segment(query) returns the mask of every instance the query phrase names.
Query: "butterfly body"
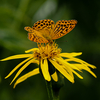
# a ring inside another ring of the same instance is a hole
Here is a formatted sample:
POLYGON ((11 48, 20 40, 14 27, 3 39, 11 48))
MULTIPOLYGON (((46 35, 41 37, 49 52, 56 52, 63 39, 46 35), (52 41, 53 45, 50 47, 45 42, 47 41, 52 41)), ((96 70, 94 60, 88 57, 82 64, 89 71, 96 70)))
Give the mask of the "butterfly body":
POLYGON ((51 42, 51 41, 59 38, 67 34, 68 33, 76 26, 77 22, 76 20, 61 20, 56 22, 56 24, 54 24, 54 21, 49 19, 44 19, 46 20, 41 20, 36 22, 31 29, 31 27, 25 27, 25 30, 29 32, 28 35, 29 40, 39 43, 46 43, 51 42))

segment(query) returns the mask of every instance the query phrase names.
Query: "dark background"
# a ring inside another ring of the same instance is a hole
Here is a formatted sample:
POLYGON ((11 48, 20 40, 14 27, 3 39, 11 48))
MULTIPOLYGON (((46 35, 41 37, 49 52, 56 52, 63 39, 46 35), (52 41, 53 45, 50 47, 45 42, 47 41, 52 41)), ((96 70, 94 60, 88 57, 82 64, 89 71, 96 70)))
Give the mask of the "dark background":
MULTIPOLYGON (((100 67, 99 69, 100 61, 100 0, 0 0, 0 59, 13 55, 18 54, 24 54, 24 51, 32 48, 36 47, 36 43, 32 42, 33 41, 28 40, 27 32, 24 29, 25 26, 30 26, 30 27, 37 21, 43 19, 51 19, 55 21, 56 23, 56 21, 64 19, 65 20, 76 19, 78 22, 75 28, 69 33, 65 36, 55 41, 59 44, 60 49, 61 48, 62 48, 62 52, 81 52, 83 53, 79 58, 84 60, 89 63, 94 65, 98 68, 92 71, 97 75, 96 79, 86 71, 83 71, 82 76, 85 78, 82 80, 75 76, 75 83, 73 84, 66 79, 65 80, 65 84, 63 88, 61 89, 60 94, 60 100, 92 100, 100 100, 100 77, 99 73, 100 67)), ((10 61, 0 62, 0 100, 48 100, 47 92, 44 79, 41 75, 37 75, 29 78, 23 82, 18 85, 15 89, 13 89, 13 85, 9 85, 11 81, 16 73, 16 72, 10 77, 9 78, 5 80, 4 77, 19 63, 24 59, 17 59, 19 60, 14 60, 10 61)), ((25 74, 26 73, 35 68, 36 65, 32 64, 24 70, 21 75, 25 74)))

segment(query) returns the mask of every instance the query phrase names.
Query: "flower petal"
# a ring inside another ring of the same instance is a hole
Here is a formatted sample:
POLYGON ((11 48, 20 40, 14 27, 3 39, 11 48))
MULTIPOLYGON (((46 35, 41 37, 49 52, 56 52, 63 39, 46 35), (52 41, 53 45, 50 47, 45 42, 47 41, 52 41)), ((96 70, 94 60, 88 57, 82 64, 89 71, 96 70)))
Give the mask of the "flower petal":
POLYGON ((72 77, 68 74, 64 68, 62 68, 62 66, 57 63, 57 62, 50 59, 49 60, 59 72, 63 74, 70 82, 74 83, 74 81, 73 77, 72 77))
POLYGON ((77 75, 80 79, 83 79, 83 77, 75 71, 73 69, 73 73, 77 75))
POLYGON ((73 79, 74 79, 74 76, 71 70, 67 67, 63 65, 62 66, 69 74, 69 76, 70 74, 73 79))
POLYGON ((84 64, 85 65, 81 64, 74 64, 72 65, 76 66, 82 70, 82 69, 87 71, 91 74, 96 78, 98 77, 91 71, 91 70, 88 66, 84 64))
POLYGON ((45 79, 45 80, 50 81, 51 81, 51 79, 48 68, 48 64, 47 59, 41 59, 41 68, 43 75, 45 79))
POLYGON ((34 61, 34 59, 31 59, 31 60, 26 63, 26 64, 22 66, 15 76, 11 83, 10 82, 10 86, 12 83, 19 75, 28 65, 34 61))
POLYGON ((28 58, 23 61, 16 66, 5 78, 5 79, 12 75, 19 67, 32 58, 31 56, 30 58, 28 58))
POLYGON ((80 59, 76 58, 70 58, 72 59, 67 60, 69 59, 65 59, 68 61, 73 61, 83 64, 85 64, 90 67, 94 69, 97 68, 95 66, 84 61, 80 59))
POLYGON ((12 60, 13 59, 26 58, 32 56, 32 54, 18 54, 20 55, 16 55, 5 58, 1 60, 0 61, 12 60))
POLYGON ((58 81, 58 77, 56 71, 54 71, 56 72, 51 75, 53 79, 53 80, 57 82, 58 81))
POLYGON ((34 75, 39 74, 39 68, 37 68, 33 70, 22 76, 15 82, 14 87, 15 88, 17 84, 21 83, 22 82, 28 78, 34 75))
MULTIPOLYGON (((59 58, 56 57, 55 59, 63 65, 67 67, 66 69, 68 69, 74 73, 80 78, 82 79, 84 78, 75 71, 71 68, 73 66, 67 62, 63 59, 59 58)), ((76 68, 76 67, 75 66, 75 68, 76 68)), ((77 69, 78 69, 78 68, 77 67, 77 69)), ((80 71, 80 70, 79 69, 79 71, 80 71)))
POLYGON ((35 63, 39 65, 39 60, 33 59, 35 60, 31 63, 35 63))
POLYGON ((40 50, 37 48, 31 48, 33 49, 26 50, 25 53, 34 52, 36 50, 40 50))
POLYGON ((67 61, 62 58, 59 59, 62 59, 63 63, 64 65, 64 63, 68 66, 70 66, 68 68, 74 69, 80 71, 81 73, 81 70, 77 67, 72 64, 67 62, 67 61))
POLYGON ((67 58, 72 57, 78 56, 82 54, 82 52, 77 53, 73 52, 74 53, 60 53, 59 55, 63 57, 69 57, 67 58))

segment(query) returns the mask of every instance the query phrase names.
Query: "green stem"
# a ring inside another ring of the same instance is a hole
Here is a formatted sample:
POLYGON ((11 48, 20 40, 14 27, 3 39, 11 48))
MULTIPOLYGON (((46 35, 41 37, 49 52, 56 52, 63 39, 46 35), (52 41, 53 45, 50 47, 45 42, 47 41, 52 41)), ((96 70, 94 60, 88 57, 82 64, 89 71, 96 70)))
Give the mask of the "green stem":
POLYGON ((64 80, 62 74, 60 72, 56 71, 58 76, 58 81, 57 82, 53 81, 53 80, 49 82, 47 81, 46 80, 46 85, 49 98, 49 100, 59 100, 59 93, 61 88, 64 84, 64 80))
POLYGON ((52 83, 47 81, 46 80, 46 85, 49 98, 49 100, 59 100, 59 95, 58 91, 54 91, 52 87, 52 83))

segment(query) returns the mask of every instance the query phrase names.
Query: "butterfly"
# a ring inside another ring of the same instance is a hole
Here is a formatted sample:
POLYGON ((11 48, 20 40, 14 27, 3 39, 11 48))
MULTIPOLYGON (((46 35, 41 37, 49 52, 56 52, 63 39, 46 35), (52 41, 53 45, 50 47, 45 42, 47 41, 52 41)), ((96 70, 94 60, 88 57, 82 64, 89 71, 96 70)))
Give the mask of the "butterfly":
POLYGON ((65 35, 71 31, 76 26, 77 22, 76 20, 60 20, 56 22, 56 25, 53 20, 48 19, 44 19, 44 20, 37 21, 32 27, 33 28, 29 27, 25 27, 24 29, 29 32, 28 35, 29 40, 39 43, 46 43, 51 42, 51 41, 59 38, 65 35))

